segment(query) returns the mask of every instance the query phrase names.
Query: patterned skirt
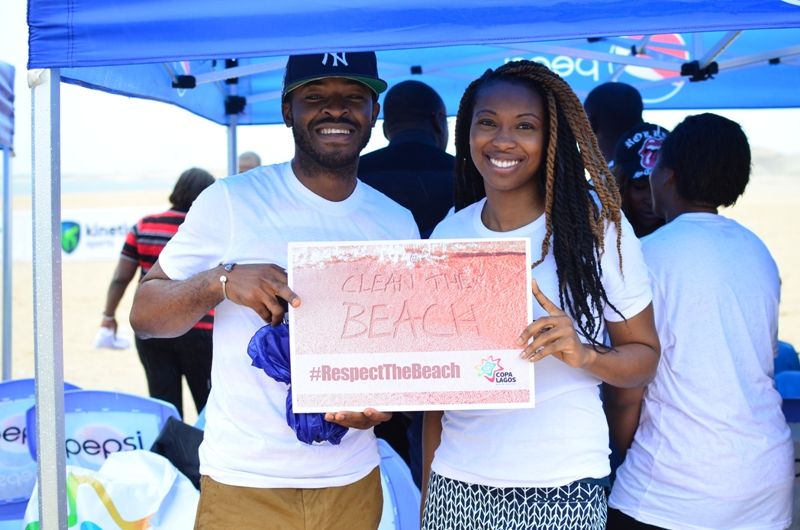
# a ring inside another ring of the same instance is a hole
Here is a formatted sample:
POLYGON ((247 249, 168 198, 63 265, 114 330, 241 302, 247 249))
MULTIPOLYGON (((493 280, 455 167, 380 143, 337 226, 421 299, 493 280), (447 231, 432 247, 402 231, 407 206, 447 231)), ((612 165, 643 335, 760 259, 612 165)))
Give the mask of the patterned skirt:
POLYGON ((602 485, 579 481, 560 487, 534 488, 501 488, 467 483, 443 477, 431 471, 422 529, 428 530, 605 530, 607 509, 605 489, 602 485))

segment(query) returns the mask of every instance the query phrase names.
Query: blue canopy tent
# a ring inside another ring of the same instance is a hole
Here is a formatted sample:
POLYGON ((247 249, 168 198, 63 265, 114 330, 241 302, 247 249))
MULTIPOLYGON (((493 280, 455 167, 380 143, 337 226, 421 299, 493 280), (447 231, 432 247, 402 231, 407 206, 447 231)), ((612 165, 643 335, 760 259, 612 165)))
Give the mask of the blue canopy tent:
POLYGON ((471 0, 456 8, 445 1, 410 1, 400 7, 390 4, 320 0, 289 8, 248 1, 226 5, 171 2, 169 8, 154 0, 91 2, 69 11, 54 9, 62 0, 39 0, 30 3, 31 49, 29 68, 59 67, 62 81, 119 94, 168 102, 229 127, 229 172, 235 172, 236 125, 281 123, 279 100, 283 67, 288 53, 300 53, 334 46, 336 50, 378 49, 380 71, 390 84, 414 77, 433 86, 444 98, 447 109, 455 109, 466 84, 487 69, 515 57, 543 61, 565 78, 582 98, 595 85, 612 79, 626 82, 640 89, 648 109, 800 107, 800 91, 796 89, 800 71, 800 9, 794 0, 715 2, 691 0, 638 3, 634 14, 620 0, 591 2, 542 0, 536 2, 471 0))
MULTIPOLYGON (((777 29, 722 32, 683 33, 473 45, 378 51, 380 74, 392 85, 402 80, 414 78, 433 86, 442 96, 448 109, 456 109, 465 86, 489 68, 515 58, 530 59, 545 63, 567 80, 581 99, 597 84, 612 80, 623 81, 640 89, 648 109, 800 107, 797 81, 800 76, 800 29, 777 29), (742 93, 742 86, 747 86, 746 98, 742 93)), ((285 56, 229 60, 209 59, 126 66, 61 68, 61 81, 119 94, 153 99, 177 105, 219 124, 229 124, 230 111, 235 111, 237 124, 259 124, 282 123, 279 104, 285 56), (236 79, 235 91, 226 83, 226 79, 236 79)))
POLYGON ((29 0, 28 20, 30 31, 29 81, 33 88, 34 276, 38 414, 40 459, 40 511, 44 528, 60 528, 66 521, 63 467, 63 418, 60 292, 60 186, 58 112, 60 80, 117 93, 170 102, 229 127, 229 153, 235 153, 235 125, 276 122, 281 71, 287 54, 326 51, 378 50, 382 75, 391 83, 414 76, 431 84, 444 94, 451 110, 467 81, 508 58, 524 57, 545 59, 583 94, 592 83, 612 79, 652 83, 652 89, 640 85, 652 108, 720 106, 799 106, 797 57, 800 52, 800 7, 797 0, 644 0, 634 3, 612 0, 407 0, 399 3, 376 0, 309 0, 291 3, 256 0, 221 2, 213 0, 29 0), (694 83, 682 81, 711 75, 716 79, 694 83), (597 61, 597 78, 582 73, 593 70, 597 61), (723 99, 721 84, 732 86, 723 99), (778 75, 756 84, 765 74, 778 75))
POLYGON ((2 312, 3 316, 2 335, 2 376, 0 380, 7 380, 11 378, 11 336, 12 324, 11 289, 12 269, 11 240, 12 232, 11 228, 10 165, 10 160, 13 149, 14 121, 14 78, 15 70, 13 66, 0 61, 0 150, 2 154, 2 265, 3 270, 2 293, 2 312))

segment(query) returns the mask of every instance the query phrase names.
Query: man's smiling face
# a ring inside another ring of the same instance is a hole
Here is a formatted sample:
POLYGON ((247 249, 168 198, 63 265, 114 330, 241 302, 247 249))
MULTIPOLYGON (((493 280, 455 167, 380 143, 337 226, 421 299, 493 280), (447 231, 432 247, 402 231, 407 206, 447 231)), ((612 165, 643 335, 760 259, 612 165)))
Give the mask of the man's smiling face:
POLYGON ((358 82, 342 78, 325 78, 320 80, 310 82, 295 89, 287 96, 282 106, 285 123, 292 128, 297 149, 320 166, 330 169, 337 169, 356 163, 361 151, 368 143, 379 109, 376 96, 368 87, 358 82))

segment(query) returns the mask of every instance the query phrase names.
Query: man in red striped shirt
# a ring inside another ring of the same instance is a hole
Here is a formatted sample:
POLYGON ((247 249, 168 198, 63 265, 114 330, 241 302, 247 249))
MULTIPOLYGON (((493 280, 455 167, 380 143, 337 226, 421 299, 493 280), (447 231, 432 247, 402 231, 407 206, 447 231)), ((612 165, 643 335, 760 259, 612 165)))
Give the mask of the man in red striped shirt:
MULTIPOLYGON (((212 350, 213 309, 185 334, 174 338, 146 339, 136 338, 136 346, 147 378, 149 393, 152 397, 173 403, 183 418, 182 401, 182 376, 186 379, 198 412, 205 406, 209 394, 212 350)), ((115 312, 127 287, 140 268, 142 277, 148 272, 169 240, 173 237, 184 220, 189 208, 199 194, 216 179, 204 169, 191 168, 181 174, 169 198, 172 207, 164 212, 146 216, 139 220, 127 235, 120 258, 109 287, 101 326, 116 333, 117 327, 115 312)))

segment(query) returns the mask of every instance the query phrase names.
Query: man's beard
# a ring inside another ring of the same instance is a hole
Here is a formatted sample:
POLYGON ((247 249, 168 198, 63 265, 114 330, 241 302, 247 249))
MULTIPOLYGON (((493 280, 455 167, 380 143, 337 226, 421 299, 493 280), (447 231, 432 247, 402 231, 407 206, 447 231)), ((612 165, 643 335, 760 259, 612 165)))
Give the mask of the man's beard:
MULTIPOLYGON (((312 141, 308 130, 297 127, 292 127, 293 138, 298 149, 304 153, 309 159, 324 169, 335 170, 339 170, 354 166, 357 162, 361 152, 370 140, 371 134, 371 128, 367 129, 361 141, 360 145, 352 152, 342 149, 324 153, 317 150, 312 141)), ((335 126, 337 122, 325 122, 326 125, 335 126)), ((319 127, 319 124, 309 125, 309 129, 319 127)), ((358 134, 359 130, 357 128, 354 134, 358 134)))

